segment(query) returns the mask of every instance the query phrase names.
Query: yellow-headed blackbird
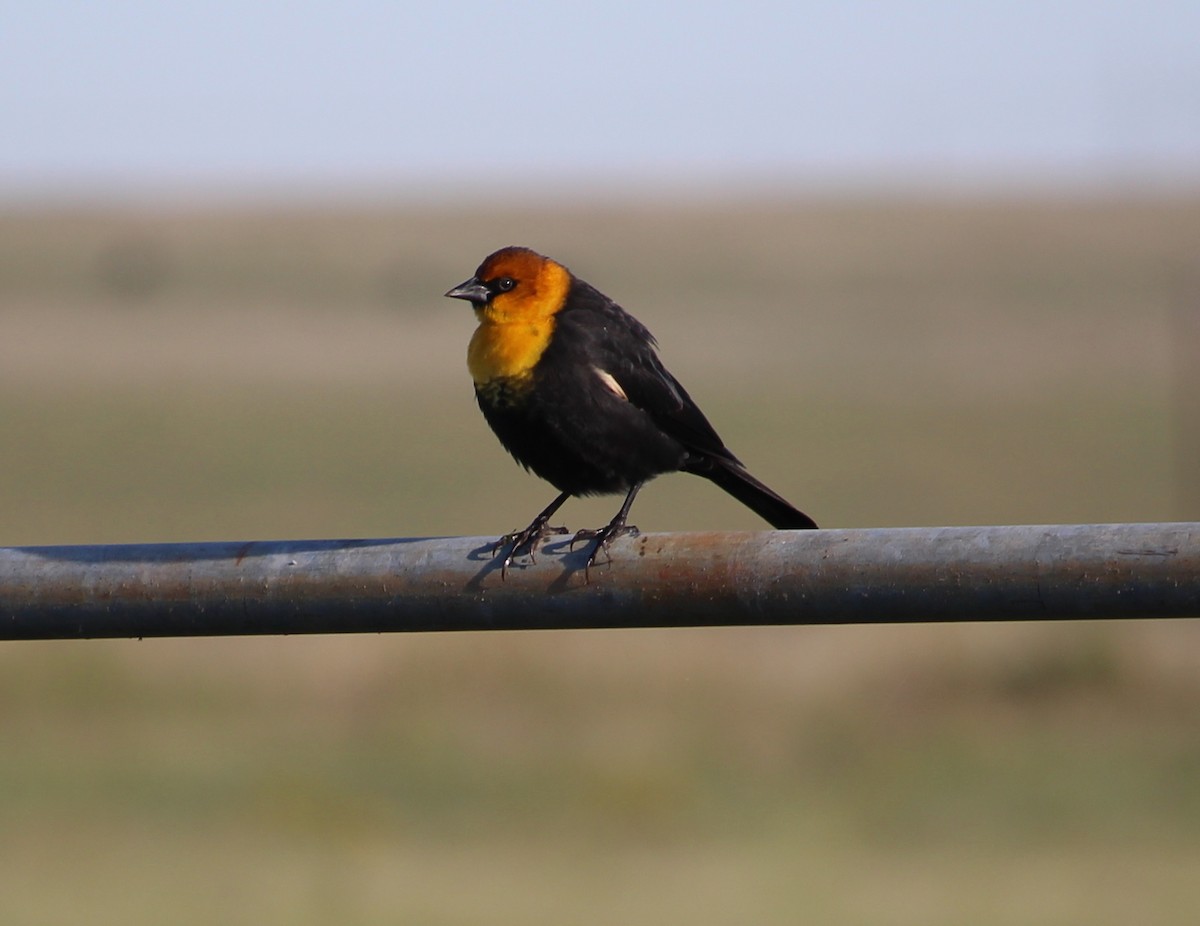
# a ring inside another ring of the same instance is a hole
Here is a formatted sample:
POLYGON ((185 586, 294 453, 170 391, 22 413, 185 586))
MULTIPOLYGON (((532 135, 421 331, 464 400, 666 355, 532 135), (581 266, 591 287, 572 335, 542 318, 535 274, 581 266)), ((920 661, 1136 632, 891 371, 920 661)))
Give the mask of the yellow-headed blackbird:
POLYGON ((546 534, 566 532, 565 528, 547 528, 548 521, 570 496, 627 493, 623 505, 606 527, 576 533, 575 540, 596 540, 587 565, 620 534, 637 530, 625 524, 633 500, 644 483, 659 474, 681 471, 706 477, 779 529, 812 529, 817 524, 751 475, 728 449, 680 383, 661 364, 651 332, 618 305, 555 261, 523 247, 507 247, 487 257, 472 277, 445 294, 471 303, 479 323, 468 347, 468 364, 480 409, 503 445, 519 463, 559 489, 561 494, 524 529, 502 537, 495 548, 512 545, 502 568, 507 569, 515 555, 533 554, 546 534))

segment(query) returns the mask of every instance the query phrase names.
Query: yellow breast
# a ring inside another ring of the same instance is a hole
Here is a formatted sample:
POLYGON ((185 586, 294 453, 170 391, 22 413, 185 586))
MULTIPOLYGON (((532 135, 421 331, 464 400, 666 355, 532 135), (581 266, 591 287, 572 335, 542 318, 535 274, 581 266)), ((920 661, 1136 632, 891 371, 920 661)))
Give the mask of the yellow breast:
POLYGON ((468 368, 476 385, 483 385, 494 380, 519 380, 528 379, 547 346, 554 329, 554 317, 500 322, 483 319, 471 338, 468 349, 468 368))

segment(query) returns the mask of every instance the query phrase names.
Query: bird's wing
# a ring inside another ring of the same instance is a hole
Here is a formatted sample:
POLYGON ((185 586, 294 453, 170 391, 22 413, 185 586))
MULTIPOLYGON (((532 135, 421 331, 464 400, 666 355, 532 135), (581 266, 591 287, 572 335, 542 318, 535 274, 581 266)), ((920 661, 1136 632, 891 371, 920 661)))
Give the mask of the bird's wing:
POLYGON ((690 450, 723 458, 731 462, 738 463, 702 412, 681 384, 663 365, 656 352, 656 342, 649 330, 615 303, 592 288, 587 298, 577 300, 578 310, 559 315, 558 324, 569 326, 571 338, 583 347, 583 355, 616 383, 628 401, 648 414, 659 428, 690 450))

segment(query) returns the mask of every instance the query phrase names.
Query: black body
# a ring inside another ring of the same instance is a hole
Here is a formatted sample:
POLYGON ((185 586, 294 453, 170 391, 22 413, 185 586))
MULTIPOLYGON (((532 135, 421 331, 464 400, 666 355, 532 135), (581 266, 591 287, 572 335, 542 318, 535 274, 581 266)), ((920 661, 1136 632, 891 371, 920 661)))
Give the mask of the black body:
POLYGON ((573 278, 564 306, 554 316, 554 333, 531 373, 531 381, 504 389, 476 389, 480 408, 500 440, 517 461, 568 495, 632 493, 644 482, 663 473, 684 471, 708 478, 779 529, 811 529, 817 524, 746 472, 678 381, 660 364, 651 332, 619 306, 586 282, 573 278))

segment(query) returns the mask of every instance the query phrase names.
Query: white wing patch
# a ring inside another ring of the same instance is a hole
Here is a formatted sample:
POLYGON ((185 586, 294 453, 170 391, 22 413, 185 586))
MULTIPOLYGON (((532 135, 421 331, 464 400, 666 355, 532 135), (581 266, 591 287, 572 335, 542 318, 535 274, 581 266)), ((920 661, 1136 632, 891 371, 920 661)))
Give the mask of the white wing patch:
POLYGON ((592 368, 603 384, 614 394, 621 399, 628 401, 628 398, 624 390, 615 378, 608 372, 597 366, 593 365, 592 368))

